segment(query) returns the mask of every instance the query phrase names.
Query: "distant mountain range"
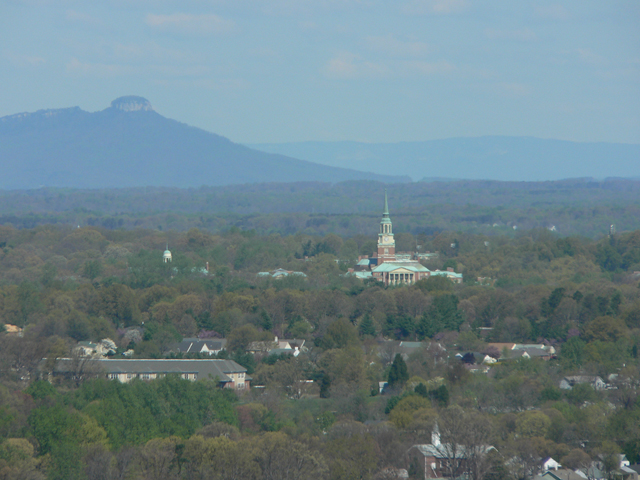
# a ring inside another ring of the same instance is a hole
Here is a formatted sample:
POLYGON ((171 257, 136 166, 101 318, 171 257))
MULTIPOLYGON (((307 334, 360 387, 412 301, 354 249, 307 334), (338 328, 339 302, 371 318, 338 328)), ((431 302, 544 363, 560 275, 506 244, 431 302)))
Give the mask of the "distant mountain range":
POLYGON ((53 187, 95 188, 148 186, 191 187, 271 182, 374 180, 385 182, 409 181, 409 177, 368 173, 349 169, 323 165, 278 154, 267 153, 234 143, 223 137, 164 117, 154 111, 149 101, 141 97, 128 96, 114 100, 109 108, 95 113, 86 112, 77 107, 17 114, 0 118, 0 160, 2 167, 0 189, 28 189, 42 186, 53 187))
POLYGON ((331 166, 345 166, 359 170, 409 176, 415 181, 448 181, 456 179, 518 181, 543 181, 587 177, 602 179, 609 177, 640 178, 640 144, 600 143, 584 143, 528 137, 485 136, 472 138, 461 138, 416 142, 383 143, 335 142, 307 142, 272 144, 254 144, 250 146, 259 150, 286 155, 331 166))

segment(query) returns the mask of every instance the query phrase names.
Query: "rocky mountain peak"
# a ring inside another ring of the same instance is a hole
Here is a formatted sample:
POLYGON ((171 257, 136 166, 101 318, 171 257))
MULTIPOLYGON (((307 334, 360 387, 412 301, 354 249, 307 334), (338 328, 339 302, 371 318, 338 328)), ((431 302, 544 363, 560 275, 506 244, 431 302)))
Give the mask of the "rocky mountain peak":
POLYGON ((142 97, 138 96, 124 96, 116 99, 111 102, 111 108, 119 109, 126 112, 141 111, 153 111, 153 108, 150 102, 146 99, 142 97))

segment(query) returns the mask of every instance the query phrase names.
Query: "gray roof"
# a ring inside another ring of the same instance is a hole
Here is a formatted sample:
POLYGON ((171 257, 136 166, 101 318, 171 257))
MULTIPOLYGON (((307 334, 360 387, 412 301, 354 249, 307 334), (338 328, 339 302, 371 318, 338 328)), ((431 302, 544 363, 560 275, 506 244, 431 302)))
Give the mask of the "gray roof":
MULTIPOLYGON (((418 444, 411 447, 417 449, 423 456, 438 458, 449 458, 453 456, 456 458, 466 458, 466 449, 463 445, 458 445, 454 453, 454 449, 451 445, 445 444, 441 444, 437 446, 432 444, 418 444)), ((492 446, 481 446, 485 454, 491 450, 496 448, 492 446)))
MULTIPOLYGON (((227 374, 236 373, 245 373, 247 369, 232 360, 217 359, 197 360, 171 359, 91 359, 86 361, 97 366, 106 373, 123 374, 129 373, 136 374, 152 373, 159 374, 171 374, 196 373, 198 380, 218 377, 222 383, 231 381, 227 374)), ((73 370, 75 359, 59 359, 55 369, 58 373, 63 373, 73 370)))
POLYGON ((185 353, 200 353, 205 345, 209 351, 217 351, 225 348, 227 340, 225 339, 210 339, 188 338, 184 338, 181 342, 174 344, 171 348, 173 351, 185 353))
POLYGON ((293 349, 276 348, 269 351, 269 355, 278 355, 285 354, 292 355, 296 351, 293 349))
POLYGON ((526 353, 531 357, 547 357, 547 356, 551 357, 553 355, 549 351, 542 348, 536 347, 527 347, 525 348, 515 349, 510 352, 510 356, 514 358, 522 357, 526 353))

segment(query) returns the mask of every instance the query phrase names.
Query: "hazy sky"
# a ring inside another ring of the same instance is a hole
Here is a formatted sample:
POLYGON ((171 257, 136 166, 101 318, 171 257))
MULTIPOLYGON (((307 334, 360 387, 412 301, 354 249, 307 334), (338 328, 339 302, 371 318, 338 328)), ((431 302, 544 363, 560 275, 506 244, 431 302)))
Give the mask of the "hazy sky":
POLYGON ((587 0, 554 2, 447 0, 81 0, 0 0, 0 116, 45 108, 77 106, 89 111, 105 109, 115 97, 132 94, 146 97, 160 114, 224 135, 237 142, 274 142, 312 140, 351 140, 381 142, 486 135, 525 135, 583 141, 606 141, 640 143, 640 1, 587 0))

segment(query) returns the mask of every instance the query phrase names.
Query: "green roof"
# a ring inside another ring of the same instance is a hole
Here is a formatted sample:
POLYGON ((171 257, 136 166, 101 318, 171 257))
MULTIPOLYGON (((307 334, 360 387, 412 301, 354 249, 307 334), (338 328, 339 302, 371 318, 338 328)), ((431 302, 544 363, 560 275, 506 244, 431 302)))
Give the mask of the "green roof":
POLYGON ((429 272, 429 270, 417 261, 404 261, 400 262, 394 261, 388 261, 379 265, 372 269, 372 271, 377 273, 386 272, 392 272, 399 269, 404 269, 408 270, 412 272, 429 272))
POLYGON ((436 270, 437 271, 432 271, 431 274, 433 276, 443 276, 457 278, 463 278, 463 274, 462 273, 458 273, 446 271, 442 271, 436 270))

